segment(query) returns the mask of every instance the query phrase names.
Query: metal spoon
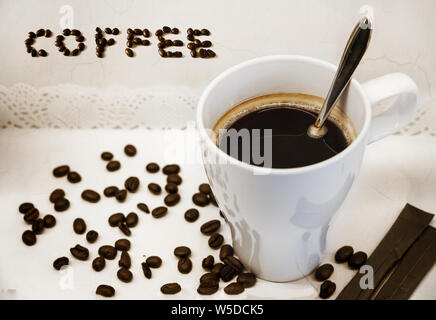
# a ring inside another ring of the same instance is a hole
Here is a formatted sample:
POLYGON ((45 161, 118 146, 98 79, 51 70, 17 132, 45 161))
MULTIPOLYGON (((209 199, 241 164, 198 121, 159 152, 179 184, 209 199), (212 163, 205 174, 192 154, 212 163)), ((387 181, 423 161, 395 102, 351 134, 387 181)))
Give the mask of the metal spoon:
POLYGON ((372 23, 368 17, 363 17, 355 27, 349 39, 334 79, 328 94, 325 100, 315 124, 309 127, 307 132, 309 137, 316 139, 324 137, 327 133, 327 129, 324 124, 336 103, 350 82, 353 74, 368 48, 372 33, 372 23))

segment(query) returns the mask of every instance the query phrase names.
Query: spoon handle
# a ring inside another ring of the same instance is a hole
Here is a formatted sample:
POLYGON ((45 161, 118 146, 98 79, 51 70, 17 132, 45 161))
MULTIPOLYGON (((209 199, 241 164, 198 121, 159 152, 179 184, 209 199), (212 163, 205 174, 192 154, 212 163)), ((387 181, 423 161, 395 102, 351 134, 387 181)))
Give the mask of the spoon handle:
POLYGON ((358 22, 349 39, 333 82, 314 127, 320 128, 323 126, 335 104, 349 83, 353 74, 367 50, 372 34, 372 28, 371 21, 366 16, 358 22))

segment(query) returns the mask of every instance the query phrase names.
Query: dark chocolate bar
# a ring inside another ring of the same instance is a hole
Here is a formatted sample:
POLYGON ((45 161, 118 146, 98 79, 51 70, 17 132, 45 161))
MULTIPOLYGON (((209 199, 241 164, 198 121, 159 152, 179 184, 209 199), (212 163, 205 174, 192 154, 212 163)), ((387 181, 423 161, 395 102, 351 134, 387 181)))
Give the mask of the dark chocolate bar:
POLYGON ((372 267, 374 271, 374 289, 361 289, 360 285, 360 281, 363 274, 357 273, 342 291, 337 298, 339 300, 369 300, 373 294, 385 277, 398 261, 400 261, 406 252, 429 225, 434 215, 423 211, 409 204, 407 204, 391 228, 369 258, 366 264, 372 267))
POLYGON ((427 273, 433 266, 436 260, 436 229, 432 227, 428 227, 407 252, 391 276, 378 293, 375 299, 378 300, 408 300, 416 288, 427 273))

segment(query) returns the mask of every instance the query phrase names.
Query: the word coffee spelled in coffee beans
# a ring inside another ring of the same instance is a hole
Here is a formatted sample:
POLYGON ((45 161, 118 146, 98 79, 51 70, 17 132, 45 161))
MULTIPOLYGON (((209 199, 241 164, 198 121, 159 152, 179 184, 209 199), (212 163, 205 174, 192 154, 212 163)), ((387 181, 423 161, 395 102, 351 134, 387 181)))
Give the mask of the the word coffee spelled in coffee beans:
POLYGON ((96 290, 96 294, 105 297, 113 297, 115 294, 115 289, 112 287, 108 285, 99 285, 96 290))
POLYGON ((324 282, 323 282, 320 288, 320 292, 319 297, 323 299, 327 299, 331 297, 334 293, 336 289, 336 285, 334 282, 327 280, 324 282))
POLYGON ((324 281, 330 278, 334 271, 334 267, 330 264, 324 264, 316 269, 315 274, 315 276, 316 280, 320 281, 324 281))
POLYGON ((167 283, 161 287, 161 292, 164 294, 176 294, 180 292, 181 290, 181 286, 177 283, 167 283))
POLYGON ((69 259, 66 257, 59 257, 61 258, 57 258, 53 263, 53 265, 54 269, 59 270, 57 271, 61 270, 61 268, 69 264, 69 259))

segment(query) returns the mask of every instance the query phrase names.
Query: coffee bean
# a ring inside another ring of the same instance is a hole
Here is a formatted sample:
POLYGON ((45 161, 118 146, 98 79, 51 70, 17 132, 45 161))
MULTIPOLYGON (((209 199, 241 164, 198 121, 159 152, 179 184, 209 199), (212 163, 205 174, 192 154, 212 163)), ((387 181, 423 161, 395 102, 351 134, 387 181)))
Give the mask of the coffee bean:
POLYGON ((100 27, 96 27, 95 31, 100 34, 103 32, 101 28, 100 27))
POLYGON ((141 29, 137 28, 133 30, 133 33, 137 35, 143 35, 143 31, 141 29))
POLYGON ((99 58, 103 58, 103 56, 104 56, 102 52, 97 51, 96 54, 97 57, 99 58))
POLYGON ((42 234, 44 230, 44 223, 43 219, 36 219, 32 224, 32 232, 36 235, 42 234))
POLYGON ((82 35, 80 35, 76 37, 76 41, 79 42, 84 42, 85 41, 85 37, 82 35))
POLYGON ((195 50, 197 46, 196 45, 194 42, 190 42, 189 44, 188 42, 187 48, 191 50, 195 50))
POLYGON ((22 239, 23 243, 27 245, 28 246, 33 246, 36 242, 36 235, 32 232, 33 231, 27 230, 22 234, 22 239))
POLYGON ((30 45, 26 45, 26 51, 27 53, 31 53, 32 51, 32 47, 30 45))
POLYGON ((179 284, 177 283, 170 283, 163 285, 161 288, 161 292, 164 294, 176 294, 180 292, 181 290, 181 288, 179 284))
POLYGON ((218 220, 212 220, 203 224, 200 229, 201 232, 206 235, 210 235, 215 232, 218 231, 221 225, 221 222, 218 220))
POLYGON ((201 35, 204 35, 209 36, 210 35, 210 31, 207 29, 201 29, 201 35))
POLYGON ((208 49, 207 52, 207 56, 212 58, 216 56, 216 53, 212 50, 208 49))
POLYGON ((184 274, 188 274, 192 269, 192 261, 187 257, 183 257, 185 258, 181 258, 178 263, 178 269, 180 273, 184 274))
POLYGON ((120 190, 116 192, 115 197, 118 202, 124 202, 126 200, 127 196, 127 191, 123 189, 124 190, 120 190))
POLYGON ((240 273, 237 278, 237 282, 243 286, 245 288, 249 288, 254 286, 257 280, 256 276, 252 273, 240 273))
POLYGON ((147 265, 151 268, 159 268, 162 264, 162 259, 160 257, 156 256, 151 256, 146 259, 146 261, 147 265))
POLYGON ((167 179, 167 183, 172 183, 178 185, 180 185, 182 182, 182 178, 177 174, 172 174, 168 175, 167 179))
POLYGON ((127 145, 126 147, 125 145, 124 151, 127 156, 132 157, 136 155, 137 153, 137 152, 136 148, 132 145, 127 145))
POLYGON ((150 31, 146 28, 142 30, 144 37, 148 37, 146 38, 150 37, 151 34, 150 31))
POLYGON ((118 28, 113 28, 112 31, 113 36, 114 35, 118 35, 120 32, 118 28))
POLYGON ((34 39, 32 38, 36 38, 36 33, 34 32, 29 32, 28 35, 28 37, 34 39))
POLYGON ((149 40, 145 39, 143 40, 142 40, 141 44, 144 46, 149 46, 151 44, 149 40))
POLYGON ((71 30, 71 35, 76 36, 80 36, 81 34, 82 33, 78 30, 76 29, 72 29, 74 30, 71 30))
POLYGON ((149 163, 148 165, 147 163, 146 170, 151 173, 155 173, 159 171, 160 169, 159 165, 156 163, 149 163))
POLYGON ((82 199, 91 203, 97 203, 100 199, 101 198, 99 194, 95 191, 91 190, 84 190, 81 195, 82 199))
POLYGON ((167 26, 164 26, 162 29, 163 32, 166 33, 170 33, 171 32, 171 28, 167 26))
POLYGON ((131 247, 131 244, 129 240, 127 239, 120 239, 115 242, 115 248, 119 251, 129 251, 131 247))
POLYGON ((333 295, 336 289, 336 284, 328 280, 322 284, 320 288, 320 292, 319 297, 323 299, 327 299, 333 295))
POLYGON ((106 188, 105 187, 104 192, 103 192, 106 197, 115 197, 116 193, 120 190, 115 186, 110 186, 106 188))
POLYGON ((30 46, 34 44, 35 40, 33 38, 29 38, 25 40, 25 44, 26 46, 30 46))
POLYGON ((190 53, 193 58, 197 58, 198 56, 197 52, 194 48, 194 50, 191 50, 190 53))
POLYGON ((116 255, 117 255, 117 251, 115 248, 115 247, 108 245, 103 245, 105 246, 101 246, 98 251, 98 254, 106 259, 111 260, 115 259, 116 255))
POLYGON ((221 261, 223 261, 226 257, 231 256, 233 256, 234 252, 234 251, 233 247, 227 244, 221 247, 219 256, 221 261))
POLYGON ((187 34, 189 35, 193 35, 193 33, 194 33, 192 28, 188 28, 187 30, 187 34))
POLYGON ((224 288, 224 292, 229 295, 237 295, 242 293, 243 291, 244 293, 244 286, 241 284, 237 282, 235 282, 228 285, 224 288))
POLYGON ((327 280, 332 275, 334 271, 334 267, 330 264, 325 264, 321 266, 317 268, 317 269, 315 272, 315 279, 322 282, 323 281, 327 280))
POLYGON ((174 249, 174 255, 178 257, 179 258, 189 257, 191 254, 191 249, 189 247, 183 246, 179 246, 174 249))
POLYGON ((211 295, 217 292, 219 288, 219 282, 217 281, 207 281, 205 282, 201 282, 198 288, 197 287, 197 292, 201 295, 211 295))
POLYGON ((214 257, 211 255, 208 256, 202 260, 202 266, 204 269, 211 270, 213 268, 214 262, 214 257))
POLYGON ((161 218, 167 214, 168 213, 168 209, 165 207, 158 207, 152 210, 152 216, 155 218, 161 218))
POLYGON ((64 29, 62 33, 63 33, 64 36, 69 36, 71 34, 71 30, 69 29, 64 29))
MULTIPOLYGON (((96 41, 97 40, 102 38, 103 36, 103 34, 101 33, 96 33, 95 36, 96 41)), ((98 45, 98 42, 97 43, 98 45)))
POLYGON ((33 224, 39 217, 39 210, 35 208, 34 208, 32 209, 31 209, 24 214, 24 221, 29 224, 33 224))
POLYGON ((121 255, 118 265, 119 263, 119 267, 125 268, 128 269, 131 267, 131 260, 130 256, 127 251, 123 251, 122 250, 121 255))
POLYGON ((344 246, 337 251, 335 255, 335 261, 338 263, 343 263, 349 261, 352 256, 354 252, 354 249, 350 246, 344 246))
POLYGON ((115 289, 112 287, 108 285, 99 285, 96 290, 96 294, 105 297, 113 297, 115 294, 115 289))
POLYGON ((126 47, 125 52, 128 57, 132 57, 134 56, 134 52, 131 50, 133 49, 127 48, 126 47))
POLYGON ((210 200, 209 199, 205 194, 201 193, 197 193, 193 195, 192 199, 193 203, 197 205, 197 206, 204 207, 208 205, 209 205, 210 200))
POLYGON ((64 56, 69 56, 70 54, 70 50, 69 49, 65 49, 63 53, 64 56))
POLYGON ((218 283, 220 278, 219 273, 208 272, 208 273, 203 274, 200 279, 200 283, 211 282, 216 282, 218 283))
POLYGON ((174 174, 178 174, 180 172, 180 168, 179 166, 175 164, 170 164, 172 165, 166 165, 163 169, 163 173, 166 175, 174 174))
POLYGON ((63 212, 67 210, 70 206, 70 203, 68 199, 63 198, 58 200, 57 200, 54 207, 56 212, 63 212))
POLYGON ((106 38, 101 38, 96 41, 98 45, 105 47, 107 45, 107 41, 106 38))
POLYGON ((181 198, 179 194, 177 193, 173 193, 175 194, 168 194, 164 199, 164 203, 169 207, 175 206, 179 202, 181 198))
POLYGON ((38 29, 36 33, 37 38, 38 37, 42 37, 45 33, 45 30, 43 29, 38 29))
POLYGON ((127 30, 127 34, 134 34, 134 33, 133 29, 129 28, 127 30))
POLYGON ((82 179, 80 175, 76 172, 69 172, 67 178, 70 183, 79 183, 82 179))
POLYGON ((143 262, 142 264, 141 262, 141 266, 143 271, 144 276, 148 279, 150 279, 152 277, 152 273, 149 265, 145 262, 143 262))
POLYGON ((150 192, 156 195, 159 195, 160 194, 162 189, 161 188, 158 184, 154 183, 150 183, 149 185, 148 183, 148 188, 150 192))
POLYGON ((206 47, 204 48, 210 47, 212 46, 212 42, 207 40, 208 41, 205 41, 201 42, 201 47, 206 47))
POLYGON ((30 210, 34 208, 34 205, 31 203, 22 203, 19 207, 19 212, 23 214, 27 213, 30 210))
POLYGON ((55 189, 50 195, 49 200, 50 202, 55 203, 59 200, 65 198, 65 191, 61 189, 55 189))
POLYGON ((202 58, 206 58, 207 56, 207 51, 204 49, 200 49, 199 52, 199 56, 202 58))
POLYGON ((196 36, 197 36, 201 35, 201 31, 198 29, 194 29, 193 35, 194 34, 196 36))
POLYGON ((113 227, 118 227, 121 223, 125 221, 125 217, 124 214, 120 213, 116 213, 112 215, 111 215, 108 220, 110 226, 113 227))
POLYGON ((139 179, 136 177, 129 177, 125 182, 124 186, 129 192, 134 193, 138 190, 140 183, 139 179))
POLYGON ((174 46, 180 47, 184 45, 183 41, 179 40, 174 40, 173 43, 174 46))
POLYGON ((33 57, 37 57, 38 55, 37 50, 36 49, 32 49, 31 52, 31 56, 33 57))
POLYGON ((224 265, 220 271, 220 275, 221 279, 225 282, 228 282, 232 280, 236 274, 235 270, 231 267, 227 265, 224 265))
POLYGON ((211 271, 211 272, 219 275, 221 271, 224 266, 224 264, 222 263, 216 263, 213 267, 211 271))
POLYGON ((168 39, 167 38, 164 42, 165 46, 168 47, 173 46, 173 41, 168 39))
POLYGON ((128 227, 126 223, 121 223, 118 227, 122 233, 126 235, 126 236, 130 236, 131 234, 130 228, 128 227))
POLYGON ((54 216, 52 215, 45 215, 43 219, 45 229, 46 228, 53 228, 56 224, 56 220, 54 216))
POLYGON ((224 241, 224 237, 221 234, 217 233, 213 233, 210 237, 208 241, 209 247, 213 249, 217 249, 220 248, 224 241))
POLYGON ((86 232, 86 228, 87 228, 86 224, 84 220, 80 218, 78 218, 74 220, 73 225, 73 229, 75 233, 80 234, 84 234, 86 232))
POLYGON ((38 52, 39 57, 40 56, 45 57, 48 55, 47 53, 44 49, 40 49, 38 52))
POLYGON ((181 51, 177 51, 173 53, 173 57, 180 58, 183 56, 182 52, 181 51))
POLYGON ((224 264, 233 268, 237 274, 241 274, 244 269, 244 267, 242 263, 238 259, 233 256, 228 256, 224 259, 223 260, 224 264))
POLYGON ((212 191, 209 184, 205 183, 199 186, 199 190, 201 194, 202 193, 208 195, 212 193, 212 191))
POLYGON ((352 255, 348 262, 349 266, 353 269, 358 269, 366 263, 367 259, 367 254, 363 252, 356 252, 356 253, 352 255))
POLYGON ((86 237, 86 238, 89 243, 95 243, 97 241, 99 233, 93 230, 91 230, 87 232, 86 237))
POLYGON ((103 152, 101 155, 101 159, 105 161, 111 161, 113 159, 114 155, 110 152, 103 152))
POLYGON ((133 43, 136 45, 142 45, 142 40, 141 39, 136 37, 136 38, 133 39, 133 43))
POLYGON ((69 265, 69 259, 66 257, 59 257, 61 258, 57 258, 53 263, 54 270, 55 269, 59 271, 64 266, 69 265))
POLYGON ((202 46, 202 42, 198 39, 194 40, 194 42, 197 47, 201 47, 202 46))
POLYGON ((53 170, 53 175, 58 178, 66 176, 70 171, 70 170, 69 166, 65 165, 63 165, 58 167, 53 170))
MULTIPOLYGON (((128 40, 126 43, 126 45, 128 48, 132 48, 134 43, 133 42, 132 40, 128 40)), ((133 57, 133 51, 130 50, 129 52, 126 48, 125 52, 129 57, 129 54, 132 54, 133 57)))
POLYGON ((112 34, 112 29, 108 27, 107 26, 104 30, 106 34, 112 34))
POLYGON ((100 272, 101 271, 105 268, 105 263, 106 265, 105 259, 103 257, 99 256, 100 257, 95 258, 92 263, 92 267, 96 272, 100 272))
POLYGON ((191 222, 191 223, 196 221, 199 217, 199 211, 196 209, 188 209, 185 213, 185 215, 184 216, 186 221, 191 222))
POLYGON ((110 161, 107 165, 106 167, 108 171, 113 172, 119 170, 121 167, 121 165, 119 161, 110 161))
POLYGON ((148 207, 145 203, 138 203, 137 206, 138 209, 148 214, 150 213, 150 211, 148 207))
POLYGON ((167 57, 167 52, 161 48, 158 50, 159 55, 162 57, 167 57))
POLYGON ((167 185, 166 183, 165 189, 168 193, 172 194, 176 194, 178 191, 178 187, 177 185, 172 183, 168 183, 167 185))
POLYGON ((138 221, 139 219, 137 214, 133 212, 132 212, 128 214, 126 218, 126 222, 127 226, 131 228, 135 227, 138 223, 138 221))
POLYGON ((71 254, 77 259, 80 260, 85 261, 88 259, 89 255, 89 250, 86 248, 82 246, 77 244, 76 246, 70 249, 71 254))

